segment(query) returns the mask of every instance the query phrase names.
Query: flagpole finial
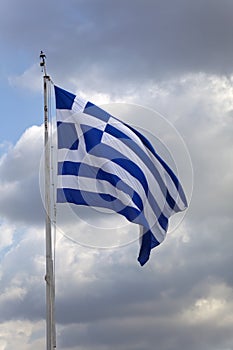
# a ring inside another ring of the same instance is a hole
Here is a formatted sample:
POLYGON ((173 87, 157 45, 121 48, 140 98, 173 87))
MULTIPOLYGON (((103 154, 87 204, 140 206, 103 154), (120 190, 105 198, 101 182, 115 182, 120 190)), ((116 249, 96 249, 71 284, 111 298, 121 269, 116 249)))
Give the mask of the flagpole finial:
POLYGON ((40 65, 42 68, 42 72, 44 72, 44 75, 47 76, 46 69, 46 56, 42 50, 41 49, 40 58, 41 60, 40 65))

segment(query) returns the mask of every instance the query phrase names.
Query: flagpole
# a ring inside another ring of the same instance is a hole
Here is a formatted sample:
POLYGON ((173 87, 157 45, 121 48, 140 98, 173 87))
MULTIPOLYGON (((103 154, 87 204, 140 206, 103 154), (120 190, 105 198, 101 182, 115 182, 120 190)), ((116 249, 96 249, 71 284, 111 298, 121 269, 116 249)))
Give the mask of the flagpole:
POLYGON ((46 248, 46 273, 45 277, 46 285, 46 350, 53 350, 56 346, 56 342, 54 314, 54 306, 55 292, 53 267, 52 250, 51 225, 51 188, 50 165, 50 156, 49 133, 49 127, 48 104, 48 85, 51 79, 49 75, 47 75, 46 69, 45 54, 41 50, 40 58, 41 60, 40 65, 44 74, 43 78, 44 94, 44 161, 45 183, 45 213, 46 217, 45 222, 46 248))

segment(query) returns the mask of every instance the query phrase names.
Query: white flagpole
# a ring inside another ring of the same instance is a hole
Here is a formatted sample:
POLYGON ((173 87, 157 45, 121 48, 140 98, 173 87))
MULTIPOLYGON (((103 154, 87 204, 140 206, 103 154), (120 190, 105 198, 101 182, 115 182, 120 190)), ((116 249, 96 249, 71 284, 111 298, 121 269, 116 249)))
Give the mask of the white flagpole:
POLYGON ((41 50, 40 58, 41 60, 40 65, 44 73, 43 79, 44 89, 44 160, 45 182, 45 209, 46 221, 45 219, 46 227, 46 273, 45 277, 46 285, 46 347, 47 350, 53 350, 56 346, 56 342, 54 314, 54 304, 55 292, 53 266, 52 252, 51 225, 51 192, 50 157, 49 132, 48 107, 48 84, 50 81, 50 76, 48 76, 46 70, 45 55, 41 50))

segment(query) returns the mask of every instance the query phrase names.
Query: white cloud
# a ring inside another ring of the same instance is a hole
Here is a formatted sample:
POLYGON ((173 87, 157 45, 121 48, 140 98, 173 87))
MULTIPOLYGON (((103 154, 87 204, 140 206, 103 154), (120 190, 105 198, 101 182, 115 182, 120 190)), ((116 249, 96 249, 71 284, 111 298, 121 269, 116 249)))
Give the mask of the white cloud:
POLYGON ((1 156, 0 163, 0 178, 1 182, 6 183, 13 182, 25 178, 29 177, 37 172, 39 168, 40 160, 42 154, 43 140, 43 125, 41 126, 33 126, 27 129, 20 138, 17 143, 13 146, 9 147, 8 152, 1 156))
POLYGON ((41 349, 45 348, 44 331, 44 322, 40 322, 34 323, 24 320, 17 321, 12 321, 1 323, 0 338, 0 350, 9 350, 13 348, 16 348, 20 350, 28 350, 32 348, 41 349), (38 338, 38 334, 40 334, 40 338, 38 338))
POLYGON ((43 211, 39 188, 39 168, 43 147, 43 127, 33 126, 31 128, 27 129, 16 144, 16 145, 9 148, 7 153, 3 154, 0 160, 0 191, 1 195, 0 204, 0 208, 2 216, 14 223, 18 221, 25 222, 38 222, 43 218, 42 213, 43 211))
POLYGON ((210 285, 210 281, 205 281, 205 291, 202 296, 193 301, 193 305, 184 310, 183 316, 185 322, 190 322, 191 324, 206 323, 210 322, 215 324, 217 328, 220 324, 226 326, 230 328, 233 324, 232 309, 233 311, 232 293, 232 289, 227 285, 223 283, 214 283, 214 280, 210 285))
POLYGON ((10 76, 8 79, 8 81, 11 86, 16 87, 22 89, 32 90, 34 92, 40 92, 42 88, 41 79, 42 74, 38 64, 33 64, 33 65, 23 72, 24 73, 20 75, 10 76))
POLYGON ((14 301, 20 299, 18 300, 22 300, 25 296, 26 294, 26 290, 22 288, 18 287, 9 287, 11 288, 6 288, 6 290, 1 294, 0 299, 0 304, 8 302, 9 304, 12 300, 14 301))
POLYGON ((2 222, 0 225, 1 234, 0 237, 0 250, 1 250, 9 246, 13 243, 13 238, 16 228, 16 226, 8 223, 6 222, 2 222))

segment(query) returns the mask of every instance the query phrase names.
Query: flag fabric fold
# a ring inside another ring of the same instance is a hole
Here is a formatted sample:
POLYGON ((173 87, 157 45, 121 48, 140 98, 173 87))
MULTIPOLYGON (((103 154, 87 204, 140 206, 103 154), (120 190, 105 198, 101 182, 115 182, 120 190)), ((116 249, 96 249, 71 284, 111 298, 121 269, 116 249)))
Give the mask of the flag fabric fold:
POLYGON ((168 227, 168 219, 174 214, 184 210, 187 206, 187 201, 181 185, 173 171, 157 153, 149 141, 140 132, 116 118, 94 104, 56 86, 55 87, 58 147, 58 169, 57 202, 111 209, 133 223, 140 225, 141 231, 141 245, 138 260, 142 266, 148 261, 151 249, 157 246, 164 240, 168 227))

